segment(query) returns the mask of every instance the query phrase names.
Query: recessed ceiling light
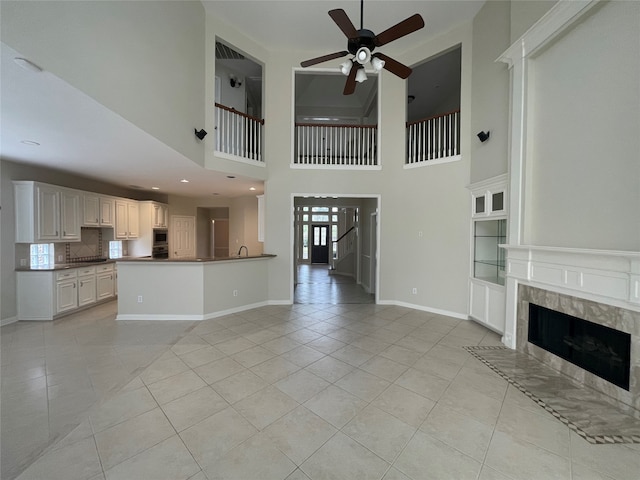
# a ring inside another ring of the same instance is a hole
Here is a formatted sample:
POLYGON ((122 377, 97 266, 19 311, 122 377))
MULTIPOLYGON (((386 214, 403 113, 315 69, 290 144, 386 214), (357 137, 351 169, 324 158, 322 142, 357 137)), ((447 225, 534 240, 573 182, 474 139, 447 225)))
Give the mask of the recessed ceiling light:
POLYGON ((150 188, 153 190, 159 190, 160 188, 161 187, 153 186, 150 188))
POLYGON ((34 72, 41 72, 44 70, 43 69, 34 63, 24 58, 20 57, 15 57, 14 62, 22 68, 29 71, 34 72))
POLYGON ((35 141, 27 140, 22 140, 20 143, 31 146, 38 146, 41 144, 35 141))
POLYGON ((185 179, 180 180, 181 183, 189 183, 189 180, 185 179))
POLYGON ((232 175, 228 175, 227 178, 232 179, 236 178, 236 177, 232 175))
POLYGON ((254 191, 257 189, 254 187, 250 187, 249 189, 250 191, 254 191))

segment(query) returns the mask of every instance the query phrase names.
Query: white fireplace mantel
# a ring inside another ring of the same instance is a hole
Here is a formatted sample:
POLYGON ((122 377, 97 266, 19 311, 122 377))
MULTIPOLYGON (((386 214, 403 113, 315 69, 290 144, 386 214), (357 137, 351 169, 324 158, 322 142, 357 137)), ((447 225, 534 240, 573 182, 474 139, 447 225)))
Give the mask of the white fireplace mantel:
POLYGON ((598 6, 604 3, 597 0, 559 0, 545 15, 506 50, 496 61, 508 64, 510 75, 511 93, 509 165, 509 209, 507 245, 502 246, 507 250, 505 293, 505 328, 502 342, 511 349, 516 347, 518 300, 518 284, 524 284, 638 312, 640 308, 640 252, 611 251, 525 245, 530 237, 528 218, 531 214, 531 206, 527 204, 530 195, 533 145, 535 140, 531 125, 534 109, 530 106, 532 86, 532 69, 531 62, 535 56, 560 39, 598 6))
POLYGON ((507 276, 520 282, 541 288, 576 296, 586 299, 635 311, 640 311, 640 253, 634 252, 598 250, 522 245, 501 245, 508 251, 506 269, 507 276))

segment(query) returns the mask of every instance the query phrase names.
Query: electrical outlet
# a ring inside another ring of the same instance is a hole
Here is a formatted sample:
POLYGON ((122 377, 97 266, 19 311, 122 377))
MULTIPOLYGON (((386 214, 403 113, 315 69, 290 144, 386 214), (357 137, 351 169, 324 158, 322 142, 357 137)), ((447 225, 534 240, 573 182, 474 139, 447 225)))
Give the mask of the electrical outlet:
POLYGON ((417 293, 417 288, 413 287, 415 288, 412 288, 412 294, 416 295, 417 293))
POLYGON ((423 231, 418 231, 418 236, 419 238, 423 237, 423 231))
POLYGON ((233 296, 236 297, 238 296, 238 290, 233 290, 233 296))
POLYGON ((143 303, 143 296, 141 295, 140 294, 137 298, 137 302, 139 303, 143 303))
POLYGON ((63 257, 62 255, 58 255, 58 262, 62 262, 63 261, 63 257))
POLYGON ((27 260, 25 259, 20 259, 20 266, 26 266, 27 264, 27 260))

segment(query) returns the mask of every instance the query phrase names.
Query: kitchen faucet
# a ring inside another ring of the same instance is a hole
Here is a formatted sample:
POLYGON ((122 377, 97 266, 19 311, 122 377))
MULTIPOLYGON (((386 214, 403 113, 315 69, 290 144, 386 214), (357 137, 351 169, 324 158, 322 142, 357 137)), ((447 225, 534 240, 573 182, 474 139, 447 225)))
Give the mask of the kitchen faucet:
POLYGON ((241 256, 242 249, 245 249, 247 258, 248 256, 248 250, 247 246, 243 245, 242 245, 239 250, 237 255, 240 256, 241 256))

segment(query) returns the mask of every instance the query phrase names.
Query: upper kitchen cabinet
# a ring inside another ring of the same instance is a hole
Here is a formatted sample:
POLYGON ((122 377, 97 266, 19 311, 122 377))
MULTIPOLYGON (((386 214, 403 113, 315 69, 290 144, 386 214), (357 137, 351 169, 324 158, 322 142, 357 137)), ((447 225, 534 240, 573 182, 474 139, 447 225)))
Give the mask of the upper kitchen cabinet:
POLYGON ((16 243, 54 242, 59 241, 71 242, 80 240, 80 192, 70 189, 29 181, 15 181, 14 186, 16 217, 16 243))
POLYGON ((151 218, 152 228, 168 228, 168 205, 155 202, 151 202, 151 218))
POLYGON ((125 239, 138 238, 139 234, 139 210, 138 201, 118 199, 115 202, 115 239, 125 239))
POLYGON ((83 198, 83 226, 91 226, 96 227, 100 226, 109 227, 114 227, 114 217, 115 201, 113 198, 105 197, 90 193, 84 193, 83 198))

